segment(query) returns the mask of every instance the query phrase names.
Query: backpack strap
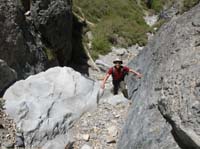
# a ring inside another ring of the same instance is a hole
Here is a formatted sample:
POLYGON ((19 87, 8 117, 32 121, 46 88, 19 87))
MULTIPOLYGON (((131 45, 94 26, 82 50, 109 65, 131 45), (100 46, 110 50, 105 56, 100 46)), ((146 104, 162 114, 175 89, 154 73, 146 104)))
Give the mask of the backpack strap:
MULTIPOLYGON (((121 79, 122 80, 124 80, 124 77, 129 73, 125 71, 124 66, 121 66, 120 71, 121 71, 123 75, 121 79)), ((114 79, 114 76, 116 69, 115 67, 112 67, 112 76, 114 79)))
POLYGON ((114 74, 115 68, 113 65, 112 70, 112 78, 114 78, 114 74))

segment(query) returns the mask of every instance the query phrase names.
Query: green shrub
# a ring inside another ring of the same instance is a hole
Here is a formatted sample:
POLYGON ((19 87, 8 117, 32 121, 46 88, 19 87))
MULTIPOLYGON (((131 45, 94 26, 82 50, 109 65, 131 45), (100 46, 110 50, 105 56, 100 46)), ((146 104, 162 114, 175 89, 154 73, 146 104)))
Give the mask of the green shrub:
POLYGON ((184 0, 183 3, 183 7, 182 11, 185 12, 183 11, 188 11, 189 9, 195 5, 200 2, 200 0, 184 0))
POLYGON ((151 3, 152 10, 153 8, 156 12, 160 12, 163 8, 164 4, 164 1, 162 0, 152 0, 152 5, 151 3))
POLYGON ((1 97, 0 99, 0 109, 3 109, 4 103, 5 102, 1 97))
POLYGON ((52 49, 46 47, 45 46, 44 51, 46 54, 49 61, 57 59, 56 58, 55 54, 52 49))
POLYGON ((145 45, 147 41, 147 37, 146 33, 151 29, 145 22, 143 18, 144 14, 143 13, 143 9, 138 5, 136 1, 132 0, 95 0, 97 1, 91 0, 73 0, 74 4, 73 11, 75 12, 89 21, 95 24, 95 26, 91 27, 92 33, 94 37, 92 43, 92 56, 100 54, 106 54, 111 46, 111 45, 118 46, 129 46, 137 43, 141 45, 145 45), (119 39, 123 40, 123 42, 119 42, 119 39))
POLYGON ((100 36, 95 36, 92 42, 93 51, 92 49, 91 54, 94 59, 98 58, 98 56, 99 54, 104 55, 109 52, 111 47, 110 43, 109 43, 107 38, 105 36, 99 35, 100 36))

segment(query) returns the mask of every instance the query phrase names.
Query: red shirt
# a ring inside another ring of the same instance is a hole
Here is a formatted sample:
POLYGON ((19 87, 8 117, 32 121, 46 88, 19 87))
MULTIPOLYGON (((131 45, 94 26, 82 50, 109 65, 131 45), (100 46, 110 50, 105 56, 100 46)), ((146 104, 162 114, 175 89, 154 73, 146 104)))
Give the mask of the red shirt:
POLYGON ((129 68, 126 66, 122 66, 118 69, 115 67, 113 67, 109 68, 108 73, 108 74, 112 75, 114 81, 115 80, 119 80, 124 78, 125 74, 129 72, 129 68))

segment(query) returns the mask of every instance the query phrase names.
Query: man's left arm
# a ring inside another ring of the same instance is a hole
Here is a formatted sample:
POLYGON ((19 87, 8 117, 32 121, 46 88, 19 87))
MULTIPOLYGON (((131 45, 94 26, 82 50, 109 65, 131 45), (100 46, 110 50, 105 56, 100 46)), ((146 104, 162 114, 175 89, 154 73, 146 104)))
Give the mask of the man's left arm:
POLYGON ((140 79, 142 76, 142 74, 138 73, 140 72, 134 71, 134 70, 129 68, 129 72, 134 73, 132 74, 136 74, 140 79))

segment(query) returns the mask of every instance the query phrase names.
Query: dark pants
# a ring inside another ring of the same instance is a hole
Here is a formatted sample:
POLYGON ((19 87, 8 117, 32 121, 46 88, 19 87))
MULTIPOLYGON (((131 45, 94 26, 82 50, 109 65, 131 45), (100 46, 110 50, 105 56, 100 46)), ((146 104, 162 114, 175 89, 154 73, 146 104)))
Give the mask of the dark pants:
POLYGON ((128 94, 127 90, 125 86, 125 84, 123 80, 114 80, 112 81, 113 85, 113 94, 116 95, 118 94, 119 88, 120 88, 123 94, 126 98, 128 98, 128 94))

